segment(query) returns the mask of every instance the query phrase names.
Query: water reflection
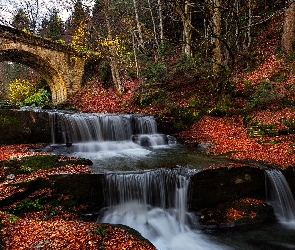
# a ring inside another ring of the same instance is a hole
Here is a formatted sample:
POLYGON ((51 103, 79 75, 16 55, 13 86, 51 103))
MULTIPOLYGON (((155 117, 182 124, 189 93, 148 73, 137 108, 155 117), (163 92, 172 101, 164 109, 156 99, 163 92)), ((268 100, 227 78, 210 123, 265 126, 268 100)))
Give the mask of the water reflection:
POLYGON ((119 142, 105 142, 77 143, 69 147, 62 145, 51 145, 45 150, 56 152, 54 153, 84 158, 92 160, 93 164, 90 168, 95 173, 122 171, 129 171, 144 170, 160 168, 169 168, 177 166, 186 166, 189 168, 200 170, 207 166, 218 163, 228 163, 233 162, 222 156, 210 156, 203 153, 196 147, 189 147, 179 144, 167 145, 163 145, 144 147, 130 141, 121 141, 119 142))
POLYGON ((235 228, 219 230, 207 232, 207 234, 217 237, 221 242, 238 250, 286 250, 295 249, 295 230, 285 227, 278 223, 273 224, 256 226, 258 225, 240 228, 235 228))

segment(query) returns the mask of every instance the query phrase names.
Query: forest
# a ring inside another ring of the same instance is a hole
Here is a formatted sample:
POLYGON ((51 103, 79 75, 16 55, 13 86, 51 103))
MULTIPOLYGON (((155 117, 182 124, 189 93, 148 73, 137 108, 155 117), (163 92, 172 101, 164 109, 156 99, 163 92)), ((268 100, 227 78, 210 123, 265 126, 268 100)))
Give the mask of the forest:
MULTIPOLYGON (((175 136, 178 141, 193 148, 204 147, 204 154, 223 157, 243 162, 257 162, 274 166, 283 169, 295 165, 295 1, 291 0, 140 0, 25 0, 21 1, 5 0, 0 3, 1 14, 0 24, 12 27, 29 34, 47 39, 61 45, 68 45, 89 60, 96 58, 96 62, 91 69, 94 75, 76 92, 65 101, 54 108, 92 113, 113 114, 149 114, 155 116, 165 133, 175 136)), ((52 106, 50 89, 40 72, 20 63, 3 61, 0 65, 0 106, 52 106)), ((106 230, 115 237, 122 239, 127 236, 120 230, 114 231, 108 227, 96 229, 100 231, 94 238, 84 233, 94 228, 94 224, 77 223, 72 214, 56 209, 57 219, 56 225, 56 237, 62 238, 66 230, 72 231, 67 244, 87 245, 86 249, 97 249, 99 242, 105 239, 106 249, 111 242, 104 234, 106 230), (64 227, 60 229, 62 222, 64 227)), ((0 160, 5 160, 12 156, 30 154, 28 145, 0 145, 0 160)), ((36 230, 42 224, 42 228, 53 228, 53 225, 46 222, 36 225, 28 218, 24 218, 18 226, 22 230, 29 228, 36 230)), ((3 223, 15 241, 21 241, 9 223, 16 218, 1 212, 0 216, 3 223)), ((88 173, 84 166, 80 165, 63 171, 71 173, 88 173)), ((235 210, 231 217, 240 216, 235 210)), ((154 249, 147 246, 137 249, 154 249)), ((121 249, 128 249, 124 242, 121 249)), ((214 169, 218 167, 213 165, 208 168, 214 169)), ((27 206, 40 206, 35 203, 27 206)))
MULTIPOLYGON (((50 2, 34 1, 25 1, 20 4, 11 0, 2 2, 3 10, 7 10, 8 15, 2 15, 1 23, 21 30, 25 32, 71 46, 88 57, 95 56, 100 58, 99 64, 92 68, 94 77, 61 106, 86 112, 113 113, 143 113, 156 115, 159 119, 169 124, 170 132, 186 141, 199 142, 222 137, 217 133, 225 133, 228 149, 218 149, 218 138, 211 143, 215 146, 211 149, 214 153, 223 153, 235 151, 237 146, 241 148, 238 158, 254 158, 285 166, 294 161, 292 157, 287 157, 293 150, 292 136, 295 124, 293 109, 294 105, 294 32, 295 4, 291 1, 218 1, 164 1, 158 0, 136 1, 112 1, 108 0, 86 1, 62 1, 50 8, 50 2), (269 152, 269 147, 275 147, 285 160, 283 161, 267 155, 255 156, 257 146, 262 151, 269 152), (228 140, 231 128, 244 130, 244 137, 239 143, 228 140), (257 137, 269 137, 260 143, 256 143, 257 137), (281 147, 284 140, 288 143, 281 147), (282 135, 284 139, 275 139, 282 135)), ((8 62, 1 62, 0 75, 1 92, 0 97, 3 103, 8 102, 20 105, 50 105, 50 90, 42 76, 32 69, 20 64, 8 62)))

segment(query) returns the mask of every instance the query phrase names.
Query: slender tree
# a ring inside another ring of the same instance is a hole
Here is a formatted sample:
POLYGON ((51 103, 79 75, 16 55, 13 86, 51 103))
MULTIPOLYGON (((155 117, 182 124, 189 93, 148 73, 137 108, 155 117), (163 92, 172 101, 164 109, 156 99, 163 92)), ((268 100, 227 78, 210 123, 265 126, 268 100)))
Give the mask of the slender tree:
POLYGON ((148 6, 150 13, 151 18, 153 26, 153 30, 155 42, 157 46, 158 47, 159 47, 159 43, 157 35, 157 28, 155 18, 154 16, 152 7, 151 2, 150 0, 146 0, 148 1, 148 6))
POLYGON ((139 12, 138 7, 137 0, 133 0, 134 10, 135 17, 137 28, 137 32, 138 36, 139 44, 143 49, 144 47, 144 43, 142 31, 141 24, 139 18, 139 12))
POLYGON ((183 40, 184 44, 183 49, 183 53, 189 56, 193 55, 192 54, 191 48, 192 40, 191 42, 192 34, 192 29, 191 25, 192 17, 192 6, 191 1, 187 0, 186 0, 184 6, 184 13, 185 17, 183 20, 183 40))
POLYGON ((218 72, 220 68, 221 62, 222 64, 221 51, 221 44, 220 40, 221 30, 221 10, 220 12, 221 5, 221 1, 219 0, 213 0, 212 10, 213 24, 213 42, 214 46, 213 53, 213 70, 214 72, 218 72))
POLYGON ((158 0, 158 9, 159 21, 160 35, 160 39, 161 43, 163 42, 164 38, 164 26, 163 15, 162 0, 158 0))

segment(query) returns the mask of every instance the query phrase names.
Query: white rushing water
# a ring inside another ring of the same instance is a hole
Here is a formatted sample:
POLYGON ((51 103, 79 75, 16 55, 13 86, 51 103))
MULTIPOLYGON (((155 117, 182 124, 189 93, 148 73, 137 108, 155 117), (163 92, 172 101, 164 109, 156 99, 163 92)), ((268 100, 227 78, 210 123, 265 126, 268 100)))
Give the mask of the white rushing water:
POLYGON ((278 170, 274 169, 272 170, 266 170, 267 177, 270 183, 270 189, 268 193, 270 197, 269 202, 272 206, 279 221, 281 223, 286 226, 290 227, 295 228, 295 203, 293 195, 288 183, 283 174, 278 170))
POLYGON ((51 123, 53 142, 58 140, 62 143, 98 142, 107 141, 122 141, 131 140, 132 136, 136 134, 140 135, 143 134, 149 134, 147 135, 157 134, 157 125, 153 116, 143 115, 131 115, 127 114, 117 115, 106 114, 88 113, 76 113, 54 112, 49 113, 51 119, 51 123))
POLYGON ((150 163, 148 158, 155 156, 155 150, 169 149, 177 144, 176 139, 172 136, 157 133, 157 123, 153 116, 149 115, 131 114, 117 114, 79 113, 55 111, 49 112, 51 124, 52 144, 46 150, 71 156, 90 159, 93 163, 92 171, 97 172, 111 171, 115 169, 134 169, 139 165, 143 167, 151 168, 152 162, 150 163))
POLYGON ((93 157, 95 153, 102 152, 107 154, 114 152, 120 155, 125 152, 129 153, 128 150, 140 151, 144 147, 150 147, 163 146, 176 143, 176 139, 174 137, 157 133, 157 124, 153 116, 147 115, 134 115, 124 114, 118 115, 89 113, 76 113, 54 112, 49 112, 51 124, 52 144, 67 144, 72 145, 71 151, 77 153, 77 156, 87 157, 87 154, 93 157))
POLYGON ((178 170, 157 170, 155 171, 147 172, 140 174, 120 174, 106 175, 106 179, 108 186, 106 197, 108 197, 108 208, 104 211, 104 215, 100 219, 101 222, 127 225, 139 231, 144 237, 148 239, 160 250, 206 250, 227 249, 224 246, 212 241, 198 230, 197 219, 194 214, 187 212, 187 194, 189 183, 189 177, 187 174, 181 175, 178 170))

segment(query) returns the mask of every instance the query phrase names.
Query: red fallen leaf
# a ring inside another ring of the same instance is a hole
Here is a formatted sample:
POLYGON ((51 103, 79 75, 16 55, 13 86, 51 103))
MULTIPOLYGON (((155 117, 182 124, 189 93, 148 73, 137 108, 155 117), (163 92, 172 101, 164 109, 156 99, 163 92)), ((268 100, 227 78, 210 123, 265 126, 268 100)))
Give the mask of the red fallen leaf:
MULTIPOLYGON (((295 139, 295 135, 286 135, 273 138, 263 138, 266 142, 269 140, 277 140, 276 144, 272 145, 268 143, 257 143, 262 138, 251 138, 248 136, 246 127, 243 125, 242 118, 238 116, 234 116, 229 118, 220 118, 205 116, 200 121, 193 125, 189 131, 182 132, 178 136, 185 138, 192 138, 199 142, 210 142, 212 146, 207 150, 209 153, 218 154, 230 153, 229 158, 240 159, 249 159, 262 160, 280 166, 290 166, 295 165, 295 148, 292 146, 295 139)), ((285 111, 285 116, 294 115, 292 111, 286 109, 275 116, 269 114, 264 116, 265 122, 267 117, 281 119, 285 111)), ((262 113, 258 115, 261 117, 262 113)))

